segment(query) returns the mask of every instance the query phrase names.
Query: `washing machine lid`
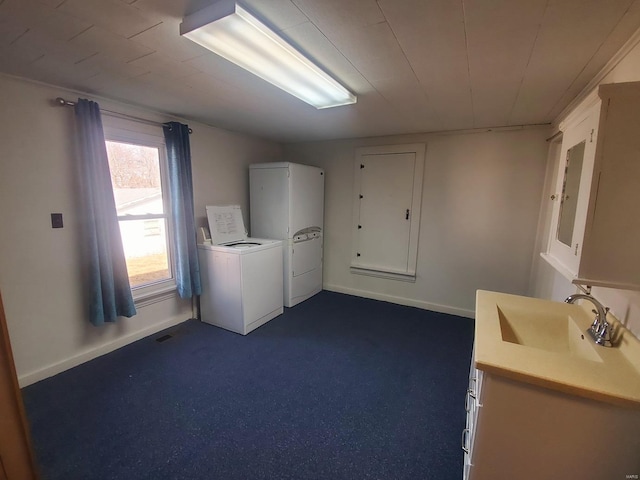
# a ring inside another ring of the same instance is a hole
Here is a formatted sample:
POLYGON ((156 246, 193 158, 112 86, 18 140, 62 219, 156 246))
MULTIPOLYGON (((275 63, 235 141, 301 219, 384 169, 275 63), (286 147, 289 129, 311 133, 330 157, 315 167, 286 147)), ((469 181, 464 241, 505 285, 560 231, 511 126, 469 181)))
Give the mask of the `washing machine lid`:
POLYGON ((206 206, 207 217, 210 231, 212 244, 215 245, 227 244, 233 242, 241 242, 247 239, 247 233, 244 224, 241 208, 239 205, 228 205, 224 206, 206 206))

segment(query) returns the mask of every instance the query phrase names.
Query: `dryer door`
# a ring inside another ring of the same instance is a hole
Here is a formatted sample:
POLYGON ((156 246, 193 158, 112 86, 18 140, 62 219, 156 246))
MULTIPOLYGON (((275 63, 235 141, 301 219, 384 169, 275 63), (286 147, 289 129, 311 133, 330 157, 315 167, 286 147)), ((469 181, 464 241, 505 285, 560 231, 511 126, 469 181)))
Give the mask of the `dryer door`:
POLYGON ((298 276, 321 267, 322 263, 322 236, 318 233, 309 233, 311 234, 299 235, 294 238, 292 257, 292 265, 293 277, 298 276))

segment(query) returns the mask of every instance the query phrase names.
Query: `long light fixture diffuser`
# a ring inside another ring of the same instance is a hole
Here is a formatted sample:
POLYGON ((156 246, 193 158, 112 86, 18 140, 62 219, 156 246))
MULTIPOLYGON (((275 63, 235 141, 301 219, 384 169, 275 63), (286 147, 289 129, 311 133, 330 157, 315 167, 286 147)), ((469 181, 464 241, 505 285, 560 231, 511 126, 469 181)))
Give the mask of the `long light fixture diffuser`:
POLYGON ((357 97, 296 50, 260 21, 232 0, 220 0, 213 4, 184 18, 180 26, 180 34, 300 99, 319 109, 356 103, 357 97))

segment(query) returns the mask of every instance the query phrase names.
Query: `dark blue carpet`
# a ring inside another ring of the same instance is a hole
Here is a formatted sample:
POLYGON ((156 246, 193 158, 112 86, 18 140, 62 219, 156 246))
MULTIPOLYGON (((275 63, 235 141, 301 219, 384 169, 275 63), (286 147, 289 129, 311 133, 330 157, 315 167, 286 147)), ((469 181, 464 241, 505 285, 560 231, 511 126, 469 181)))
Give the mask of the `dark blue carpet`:
POLYGON ((462 474, 461 432, 465 423, 464 401, 473 337, 473 320, 329 292, 322 292, 244 337, 192 320, 23 389, 24 399, 42 479, 240 479, 244 480, 365 479, 460 479, 462 474), (168 332, 173 337, 161 343, 155 340, 168 332))

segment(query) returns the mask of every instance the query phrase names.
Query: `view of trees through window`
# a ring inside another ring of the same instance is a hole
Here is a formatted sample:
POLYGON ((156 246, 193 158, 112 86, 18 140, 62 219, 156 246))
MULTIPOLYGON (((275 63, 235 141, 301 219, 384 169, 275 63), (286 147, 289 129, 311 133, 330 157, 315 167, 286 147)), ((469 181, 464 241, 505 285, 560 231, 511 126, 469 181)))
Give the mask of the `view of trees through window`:
POLYGON ((111 141, 106 142, 115 201, 131 286, 136 287, 171 278, 171 272, 167 244, 167 217, 164 207, 160 167, 160 150, 156 147, 111 141))

